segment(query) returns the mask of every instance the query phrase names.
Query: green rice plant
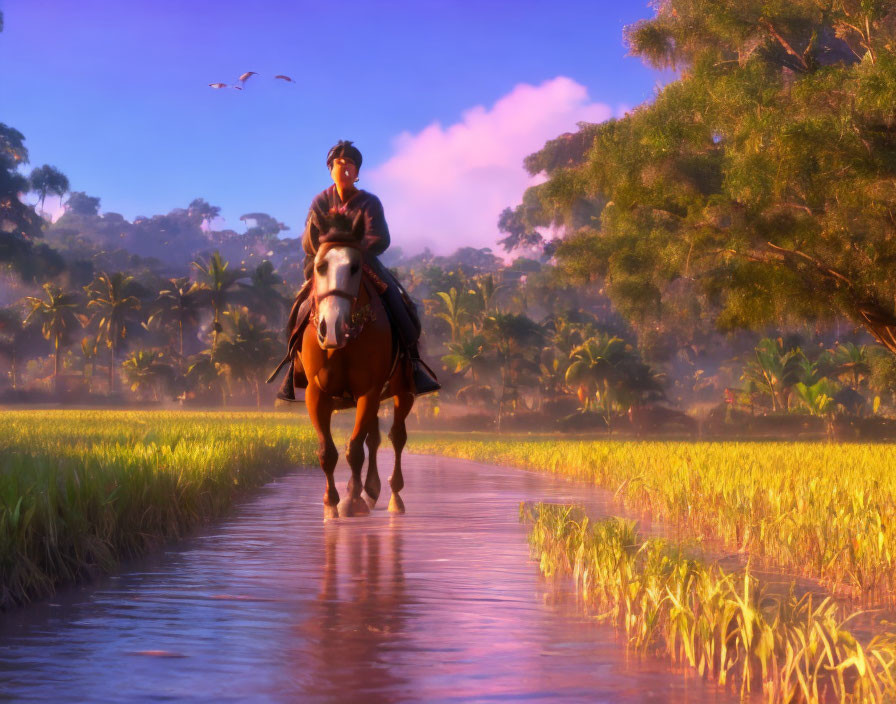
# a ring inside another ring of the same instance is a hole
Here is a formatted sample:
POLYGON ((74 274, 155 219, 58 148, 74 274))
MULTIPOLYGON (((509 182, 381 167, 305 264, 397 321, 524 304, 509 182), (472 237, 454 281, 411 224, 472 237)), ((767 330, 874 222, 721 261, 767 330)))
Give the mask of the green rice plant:
POLYGON ((115 568, 120 559, 145 553, 163 541, 182 537, 197 525, 222 514, 240 493, 296 466, 314 463, 317 439, 311 428, 279 414, 45 410, 4 412, 0 429, 0 607, 7 607, 52 593, 56 586, 115 568))
POLYGON ((828 597, 816 604, 811 594, 796 595, 793 588, 786 594, 771 594, 747 571, 732 573, 688 556, 683 545, 659 538, 641 539, 632 521, 614 517, 591 523, 580 507, 540 504, 521 508, 521 517, 532 522, 528 541, 545 575, 571 574, 588 607, 622 633, 628 646, 642 653, 664 654, 724 686, 739 686, 742 697, 760 691, 767 702, 885 702, 896 698, 896 634, 879 634, 862 644, 846 627, 855 614, 849 616, 828 597))
POLYGON ((410 451, 443 455, 555 473, 588 481, 612 492, 623 508, 646 513, 696 540, 705 541, 727 551, 744 553, 756 562, 820 580, 836 594, 867 602, 895 600, 896 586, 896 444, 769 443, 726 442, 714 443, 562 440, 529 438, 495 439, 489 437, 460 439, 445 435, 412 436, 410 451))

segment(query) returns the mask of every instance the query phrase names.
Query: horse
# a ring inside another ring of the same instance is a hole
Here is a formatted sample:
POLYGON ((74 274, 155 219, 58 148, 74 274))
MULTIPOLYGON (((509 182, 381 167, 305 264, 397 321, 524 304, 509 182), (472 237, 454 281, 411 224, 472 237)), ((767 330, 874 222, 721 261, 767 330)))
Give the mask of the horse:
POLYGON ((394 468, 389 480, 391 495, 388 511, 404 514, 405 508, 399 493, 404 487, 401 463, 402 452, 407 440, 406 419, 412 408, 415 397, 407 364, 401 363, 390 323, 379 295, 385 285, 364 265, 363 230, 363 213, 352 221, 337 212, 320 221, 320 244, 314 258, 311 287, 312 305, 309 319, 302 336, 301 352, 294 352, 294 370, 304 370, 307 380, 305 399, 310 419, 319 437, 319 460, 326 477, 324 500, 324 519, 365 515, 376 505, 381 486, 375 457, 381 440, 378 415, 381 399, 392 397, 394 405, 393 423, 389 435, 395 454, 394 468), (331 419, 334 409, 356 407, 354 426, 345 450, 351 474, 346 488, 347 496, 341 501, 333 479, 338 453, 331 434, 331 419), (365 458, 364 445, 368 449, 368 467, 362 493, 361 474, 365 458))

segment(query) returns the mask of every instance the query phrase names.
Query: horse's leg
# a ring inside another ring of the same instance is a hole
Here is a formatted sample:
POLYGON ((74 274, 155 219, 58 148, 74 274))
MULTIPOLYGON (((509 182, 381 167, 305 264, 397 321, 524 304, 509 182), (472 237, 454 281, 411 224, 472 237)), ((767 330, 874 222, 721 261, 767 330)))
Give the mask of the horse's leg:
POLYGON ((379 393, 368 393, 358 399, 356 412, 355 425, 347 445, 347 452, 346 456, 352 473, 347 486, 347 495, 339 504, 339 516, 365 515, 371 510, 361 496, 362 486, 361 477, 364 461, 364 444, 373 421, 378 413, 379 401, 379 393))
POLYGON ((389 436, 394 448, 395 459, 394 470, 388 481, 392 491, 388 511, 396 513, 404 513, 405 509, 403 502, 399 495, 404 485, 401 464, 401 454, 407 440, 406 426, 405 421, 410 412, 414 402, 414 394, 410 392, 401 392, 394 397, 394 421, 389 436))
POLYGON ((326 476, 326 489, 324 495, 324 519, 334 518, 338 515, 337 506, 339 502, 339 495, 335 485, 334 472, 338 458, 338 452, 332 438, 331 427, 331 420, 333 409, 333 400, 328 396, 322 394, 314 382, 308 384, 306 392, 306 403, 311 421, 319 436, 319 448, 318 455, 321 466, 326 476))
POLYGON ((370 509, 374 508, 381 490, 381 481, 378 473, 377 460, 377 453, 381 440, 379 425, 379 417, 375 416, 367 435, 366 443, 368 451, 368 466, 364 489, 363 497, 367 503, 370 509))

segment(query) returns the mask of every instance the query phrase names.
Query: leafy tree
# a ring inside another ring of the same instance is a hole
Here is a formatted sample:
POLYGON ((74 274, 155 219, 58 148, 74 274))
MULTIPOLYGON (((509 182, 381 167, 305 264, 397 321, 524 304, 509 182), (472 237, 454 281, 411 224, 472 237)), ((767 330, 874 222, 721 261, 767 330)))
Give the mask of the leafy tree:
POLYGON ((76 313, 81 305, 77 294, 63 291, 53 283, 46 283, 43 287, 46 294, 46 299, 28 296, 25 300, 32 306, 24 322, 26 326, 33 322, 40 325, 44 337, 53 342, 54 364, 54 393, 59 391, 58 380, 61 351, 72 344, 75 331, 83 327, 76 313))
POLYGON ((721 329, 848 316, 896 353, 896 281, 890 273, 896 260, 896 190, 892 186, 896 171, 896 10, 891 2, 836 0, 823 4, 810 0, 768 3, 763 0, 666 0, 657 5, 656 16, 627 29, 631 51, 655 67, 677 67, 681 75, 650 103, 619 119, 581 129, 589 146, 582 162, 555 168, 537 192, 541 217, 569 216, 578 201, 601 204, 597 218, 572 228, 555 255, 571 273, 605 279, 610 298, 633 321, 662 320, 671 295, 688 297, 690 310, 708 313, 721 329))
POLYGON ((451 330, 451 342, 457 342, 459 338, 465 322, 471 321, 472 314, 465 295, 455 287, 451 287, 449 291, 438 291, 434 294, 441 300, 443 307, 435 316, 447 322, 451 330))
POLYGON ((524 315, 495 312, 484 319, 483 334, 485 339, 494 349, 501 372, 501 389, 497 425, 500 432, 505 406, 517 396, 517 388, 522 373, 528 369, 537 374, 537 365, 534 359, 544 335, 542 328, 536 323, 524 315))
POLYGON ((69 190, 70 186, 68 179, 63 173, 54 167, 46 164, 32 170, 29 180, 31 190, 39 194, 40 200, 40 208, 42 214, 45 199, 48 194, 53 194, 61 197, 69 190))
POLYGON ((32 281, 40 276, 53 277, 64 269, 64 262, 56 252, 45 244, 36 242, 42 235, 42 220, 31 206, 20 201, 20 194, 29 191, 28 180, 18 170, 20 166, 28 163, 28 152, 24 145, 24 134, 0 122, 0 263, 4 263, 19 274, 24 280, 32 281))
POLYGON ((222 406, 226 403, 227 395, 227 388, 225 376, 226 370, 225 366, 216 360, 212 349, 206 349, 191 358, 184 378, 185 386, 184 397, 190 394, 197 395, 204 395, 219 392, 222 406))
POLYGON ((230 378, 247 382, 254 388, 257 406, 261 408, 261 385, 268 374, 277 354, 280 350, 281 343, 277 336, 254 321, 250 315, 247 307, 227 309, 225 316, 229 321, 231 330, 227 338, 220 342, 215 358, 219 362, 227 367, 230 378))
POLYGON ((758 390, 771 398, 773 411, 786 410, 788 405, 788 396, 793 386, 798 382, 802 375, 815 370, 801 366, 805 357, 799 348, 787 349, 781 339, 763 338, 757 345, 754 351, 754 357, 744 368, 742 378, 745 382, 750 383, 758 390))
POLYGON ((811 415, 826 419, 829 434, 832 434, 832 421, 835 408, 835 397, 838 391, 838 386, 826 377, 809 386, 800 382, 794 385, 794 393, 811 415))
POLYGON ((870 368, 868 360, 867 349, 864 345, 858 346, 849 342, 840 344, 832 351, 831 362, 834 368, 834 374, 842 380, 845 376, 851 382, 852 389, 858 389, 861 379, 870 373, 870 368))
POLYGON ((187 210, 190 216, 197 218, 201 226, 210 227, 211 222, 220 215, 221 207, 213 206, 201 198, 197 198, 190 202, 187 210))
POLYGON ((40 348, 44 347, 41 332, 35 330, 35 327, 24 323, 25 315, 21 302, 0 309, 0 354, 9 360, 10 368, 9 372, 11 389, 18 388, 20 364, 36 350, 35 337, 40 341, 40 348))
POLYGON ((163 353, 153 350, 141 349, 133 352, 123 363, 122 367, 131 390, 135 392, 142 398, 150 397, 154 400, 160 400, 160 390, 171 392, 174 385, 175 371, 172 365, 164 361, 165 357, 163 353))

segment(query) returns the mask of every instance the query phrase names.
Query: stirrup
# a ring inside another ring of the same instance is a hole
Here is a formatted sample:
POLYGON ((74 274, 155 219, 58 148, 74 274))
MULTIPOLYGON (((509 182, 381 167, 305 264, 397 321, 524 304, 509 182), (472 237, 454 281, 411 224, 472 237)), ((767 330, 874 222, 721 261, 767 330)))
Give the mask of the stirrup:
POLYGON ((410 359, 412 366, 412 379, 415 395, 420 396, 436 392, 440 390, 441 386, 438 381, 435 374, 422 359, 413 357, 410 359))

